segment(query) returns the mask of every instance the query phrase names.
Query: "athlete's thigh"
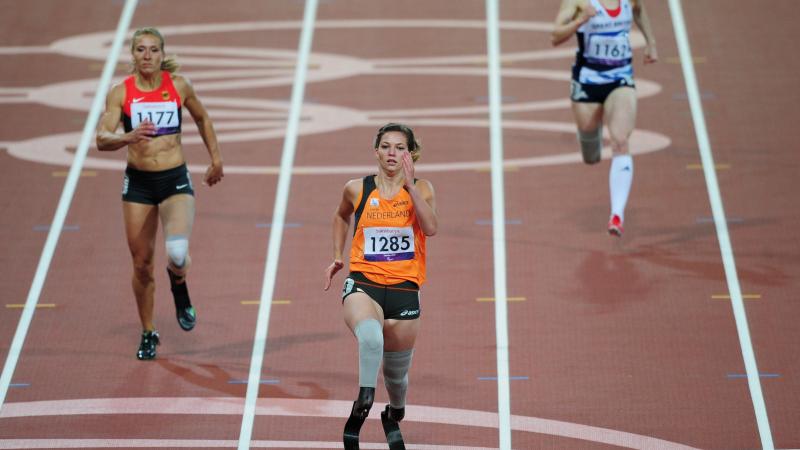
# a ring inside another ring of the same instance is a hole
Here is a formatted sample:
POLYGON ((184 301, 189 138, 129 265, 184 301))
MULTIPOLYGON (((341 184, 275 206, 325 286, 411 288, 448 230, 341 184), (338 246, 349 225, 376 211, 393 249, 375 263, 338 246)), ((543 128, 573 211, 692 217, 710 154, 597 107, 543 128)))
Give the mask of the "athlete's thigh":
POLYGON ((637 108, 637 100, 635 88, 630 87, 620 87, 615 89, 610 93, 605 102, 605 110, 606 122, 610 132, 616 137, 627 138, 631 133, 635 127, 637 108))
POLYGON ((585 132, 590 132, 596 130, 602 123, 604 113, 602 104, 598 103, 578 102, 571 102, 572 110, 578 129, 585 132))
POLYGON ((360 322, 367 319, 374 319, 379 321, 383 327, 383 312, 381 308, 370 296, 363 292, 355 292, 348 295, 343 301, 343 314, 345 322, 350 329, 354 330, 356 325, 360 322))
POLYGON ((158 227, 158 207, 154 205, 132 202, 128 202, 122 201, 123 215, 125 226, 126 236, 129 248, 134 258, 143 261, 151 261, 153 256, 155 239, 158 227))
POLYGON ((384 351, 400 351, 413 349, 420 327, 420 318, 410 320, 386 319, 384 325, 384 351))
POLYGON ((187 237, 191 235, 193 225, 195 210, 195 201, 194 196, 187 194, 175 194, 164 200, 159 206, 159 211, 161 218, 164 235, 169 236, 181 235, 187 237))

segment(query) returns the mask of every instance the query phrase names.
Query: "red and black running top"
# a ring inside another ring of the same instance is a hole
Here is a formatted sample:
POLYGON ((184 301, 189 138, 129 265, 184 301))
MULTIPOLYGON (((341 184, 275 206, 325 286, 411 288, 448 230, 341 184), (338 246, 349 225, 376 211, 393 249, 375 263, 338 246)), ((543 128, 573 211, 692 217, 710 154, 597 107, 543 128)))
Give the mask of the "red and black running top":
POLYGON ((125 99, 123 104, 122 117, 125 132, 129 132, 138 127, 141 122, 148 120, 156 126, 157 136, 181 133, 181 99, 173 83, 170 72, 162 71, 162 83, 157 89, 150 91, 143 91, 137 88, 134 74, 124 80, 126 90, 125 99))

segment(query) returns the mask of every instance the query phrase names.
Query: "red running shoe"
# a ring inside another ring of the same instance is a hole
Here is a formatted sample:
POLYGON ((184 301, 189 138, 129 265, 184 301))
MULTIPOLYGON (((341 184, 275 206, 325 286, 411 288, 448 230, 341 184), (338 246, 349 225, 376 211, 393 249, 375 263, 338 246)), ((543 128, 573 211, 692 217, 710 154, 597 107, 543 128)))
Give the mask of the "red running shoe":
POLYGON ((609 234, 617 237, 621 237, 623 233, 623 224, 621 218, 617 215, 613 215, 610 219, 608 225, 608 232, 609 234))

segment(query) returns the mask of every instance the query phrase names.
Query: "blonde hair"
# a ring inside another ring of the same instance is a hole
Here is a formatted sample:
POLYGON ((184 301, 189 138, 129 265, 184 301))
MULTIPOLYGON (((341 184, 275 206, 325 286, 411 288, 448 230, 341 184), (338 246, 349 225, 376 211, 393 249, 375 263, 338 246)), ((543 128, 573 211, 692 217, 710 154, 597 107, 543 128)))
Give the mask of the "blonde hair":
POLYGON ((406 142, 413 161, 415 162, 420 158, 422 147, 421 142, 415 138, 413 130, 406 125, 399 123, 388 123, 379 129, 375 139, 374 148, 378 148, 383 135, 388 132, 396 131, 404 134, 406 138, 406 142))
MULTIPOLYGON (((136 30, 133 34, 131 40, 131 53, 133 53, 138 38, 143 35, 150 35, 160 39, 160 48, 163 54, 164 51, 165 40, 162 34, 155 27, 145 27, 136 30)), ((160 68, 161 70, 165 70, 171 73, 177 72, 180 66, 174 55, 169 56, 164 56, 161 63, 160 68)), ((132 72, 135 70, 133 67, 132 72)))

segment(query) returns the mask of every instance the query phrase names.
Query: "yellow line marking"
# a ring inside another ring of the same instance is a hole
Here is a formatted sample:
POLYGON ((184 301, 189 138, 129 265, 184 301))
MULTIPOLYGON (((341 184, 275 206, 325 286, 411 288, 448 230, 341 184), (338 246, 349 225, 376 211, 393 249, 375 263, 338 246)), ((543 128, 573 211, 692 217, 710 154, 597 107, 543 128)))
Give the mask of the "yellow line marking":
MULTIPOLYGON (((526 301, 526 297, 507 297, 507 301, 510 302, 515 302, 526 301)), ((494 302, 496 298, 492 297, 480 297, 476 299, 476 301, 481 302, 494 302)))
MULTIPOLYGON (((504 172, 508 172, 517 171, 520 169, 519 166, 508 165, 510 166, 504 166, 503 168, 504 172)), ((491 171, 491 167, 479 167, 481 168, 472 169, 476 172, 489 172, 491 171)))
MULTIPOLYGON (((686 165, 686 169, 691 170, 698 170, 703 168, 702 164, 697 163, 695 164, 688 164, 686 165)), ((715 169, 718 170, 726 170, 731 168, 730 164, 723 163, 721 164, 715 164, 715 169)))
MULTIPOLYGON (((82 171, 80 175, 80 176, 85 177, 93 177, 97 176, 97 171, 90 171, 86 170, 88 171, 82 171)), ((53 171, 52 174, 53 177, 65 177, 67 176, 69 172, 67 171, 53 171)))
MULTIPOLYGON (((672 64, 680 64, 681 62, 680 58, 678 57, 667 57, 663 60, 667 63, 672 64)), ((702 64, 707 62, 707 57, 698 56, 696 57, 692 57, 692 62, 696 64, 702 64)))
MULTIPOLYGON (((241 302, 242 305, 256 305, 260 304, 260 300, 246 300, 241 302)), ((274 300, 273 299, 272 304, 291 304, 291 300, 274 300)))
MULTIPOLYGON (((761 299, 761 294, 742 294, 742 298, 745 299, 755 300, 756 299, 761 299)), ((710 297, 713 299, 729 299, 731 298, 729 294, 714 294, 710 297)))
MULTIPOLYGON (((43 304, 41 303, 36 305, 36 308, 55 308, 57 305, 52 303, 48 304, 43 304)), ((6 308, 13 309, 11 308, 16 308, 20 309, 25 307, 25 304, 6 304, 6 308)))

